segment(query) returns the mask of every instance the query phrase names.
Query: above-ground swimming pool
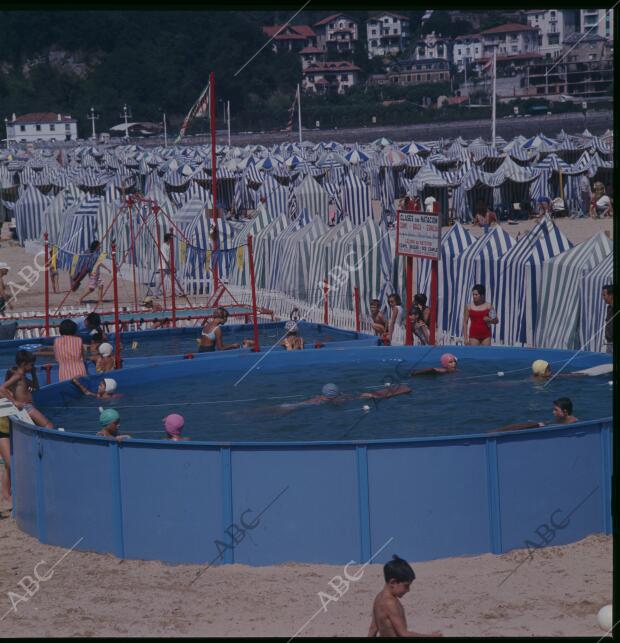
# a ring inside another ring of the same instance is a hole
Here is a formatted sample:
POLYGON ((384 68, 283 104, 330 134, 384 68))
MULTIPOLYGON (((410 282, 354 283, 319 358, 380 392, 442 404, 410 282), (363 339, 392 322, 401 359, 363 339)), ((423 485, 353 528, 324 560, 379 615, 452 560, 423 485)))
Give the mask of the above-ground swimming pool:
POLYGON ((272 564, 290 561, 340 564, 365 561, 383 547, 377 562, 385 562, 394 553, 418 561, 441 557, 504 552, 538 543, 542 526, 556 521, 553 546, 576 541, 591 533, 611 533, 611 388, 606 377, 555 379, 545 387, 528 379, 531 361, 546 358, 556 369, 571 358, 570 371, 610 362, 609 355, 538 349, 450 347, 459 359, 459 373, 434 378, 405 379, 406 370, 437 364, 444 347, 352 347, 290 352, 217 354, 209 359, 182 360, 115 372, 122 396, 112 402, 122 416, 121 432, 132 434, 134 439, 119 441, 96 437, 98 411, 67 381, 38 391, 35 403, 66 429, 65 433, 12 423, 14 512, 19 528, 45 543, 132 558, 178 562, 272 564), (268 407, 295 403, 320 392, 322 384, 335 381, 345 393, 355 393, 402 379, 414 387, 410 395, 379 402, 352 400, 345 403, 268 412, 268 407), (503 433, 486 433, 486 428, 527 420, 552 420, 551 401, 566 394, 573 399, 579 423, 503 433), (162 441, 161 418, 172 410, 186 415, 189 442, 162 441))

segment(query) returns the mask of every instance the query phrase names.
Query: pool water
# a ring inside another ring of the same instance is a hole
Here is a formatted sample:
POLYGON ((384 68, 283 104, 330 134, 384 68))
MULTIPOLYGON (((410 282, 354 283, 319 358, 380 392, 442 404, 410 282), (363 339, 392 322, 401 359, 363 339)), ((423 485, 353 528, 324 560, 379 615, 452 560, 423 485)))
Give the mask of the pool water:
POLYGON ((434 366, 436 362, 398 362, 345 364, 328 370, 313 366, 266 372, 255 370, 236 385, 246 370, 171 379, 163 384, 133 385, 118 399, 103 402, 89 397, 71 401, 64 406, 39 406, 57 427, 92 434, 99 431, 97 406, 114 406, 121 415, 121 431, 136 438, 155 439, 163 437, 162 418, 169 413, 181 413, 185 418, 184 435, 195 440, 218 441, 276 441, 404 438, 472 434, 516 422, 541 421, 553 423, 552 402, 559 397, 570 397, 574 406, 574 413, 581 421, 612 416, 612 386, 608 385, 609 376, 572 378, 558 377, 547 383, 532 380, 530 368, 531 358, 501 361, 503 377, 497 375, 497 363, 465 358, 460 359, 458 371, 450 375, 407 377, 410 369, 434 366), (411 394, 380 401, 361 399, 295 408, 288 406, 320 394, 322 386, 328 382, 336 383, 344 394, 355 394, 376 390, 388 384, 402 382, 412 386, 411 394))

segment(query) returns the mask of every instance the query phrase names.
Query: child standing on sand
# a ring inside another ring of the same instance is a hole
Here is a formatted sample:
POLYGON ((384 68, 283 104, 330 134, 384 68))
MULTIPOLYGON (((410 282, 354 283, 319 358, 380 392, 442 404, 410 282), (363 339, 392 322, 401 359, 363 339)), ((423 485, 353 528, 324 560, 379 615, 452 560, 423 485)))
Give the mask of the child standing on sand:
POLYGON ((385 564, 384 569, 385 586, 381 592, 377 595, 373 604, 373 613, 371 623, 367 637, 374 637, 378 635, 382 637, 438 637, 443 635, 438 631, 434 631, 429 634, 420 633, 408 630, 404 609, 399 599, 409 592, 411 583, 415 580, 414 571, 406 561, 394 555, 391 561, 385 564))

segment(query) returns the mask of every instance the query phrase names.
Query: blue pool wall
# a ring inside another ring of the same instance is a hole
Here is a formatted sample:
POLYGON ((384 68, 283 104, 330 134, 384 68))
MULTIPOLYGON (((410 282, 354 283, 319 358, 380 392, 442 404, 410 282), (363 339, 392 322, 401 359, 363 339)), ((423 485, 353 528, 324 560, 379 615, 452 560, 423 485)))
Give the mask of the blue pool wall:
MULTIPOLYGON (((343 330, 328 325, 305 322, 299 322, 301 337, 305 331, 311 330, 327 334, 334 332, 347 338, 340 341, 326 341, 324 348, 328 346, 334 348, 350 346, 352 341, 357 346, 376 346, 379 340, 376 336, 354 331, 343 330)), ((199 327, 172 328, 141 331, 127 331, 122 333, 122 342, 157 338, 164 344, 169 337, 177 337, 185 335, 198 337, 200 332, 199 327)), ((132 368, 165 363, 184 359, 184 354, 170 355, 131 357, 131 350, 122 353, 122 368, 132 368)), ((53 357, 38 357, 36 365, 39 384, 43 386, 46 382, 47 370, 43 368, 43 364, 51 364, 50 375, 50 384, 58 383, 59 368, 53 357)), ((253 339, 253 326, 249 324, 228 324, 223 327, 223 339, 225 343, 238 339, 237 335, 241 334, 248 339, 253 339)), ((0 341, 0 351, 16 351, 23 345, 34 344, 53 345, 54 338, 31 338, 0 341)), ((284 322, 268 322, 259 324, 261 329, 284 329, 284 322)), ((192 353, 192 359, 212 358, 214 353, 198 353, 198 344, 192 353)), ((228 355, 252 352, 251 349, 242 348, 226 351, 228 355)), ((90 361, 86 362, 88 375, 96 375, 95 364, 90 361)), ((308 342, 304 350, 314 349, 314 342, 308 342)), ((108 333, 109 341, 114 344, 115 333, 108 333)), ((269 350, 270 346, 262 346, 261 351, 269 350)))
MULTIPOLYGON (((490 552, 498 554, 517 548, 567 544, 594 533, 611 533, 612 419, 603 418, 569 425, 499 434, 472 434, 467 436, 335 442, 174 442, 132 439, 123 443, 81 434, 42 429, 14 422, 12 428, 14 514, 19 528, 46 544, 71 547, 82 537, 76 549, 111 554, 121 558, 161 560, 173 563, 237 563, 264 565, 288 562, 340 564, 365 561, 390 540, 377 562, 385 562, 394 552, 412 561, 490 552)), ((329 368, 356 362, 390 374, 401 359, 413 360, 423 355, 426 348, 350 348, 270 354, 243 383, 249 390, 252 376, 297 366, 319 365, 329 368)), ((181 361, 160 366, 119 371, 115 376, 121 388, 136 381, 153 383, 178 376, 230 372, 242 373, 262 357, 252 353, 234 356, 218 355, 212 360, 181 361)), ((450 347, 453 354, 489 361, 490 368, 498 368, 494 362, 521 357, 528 349, 472 347, 450 347)), ((39 390, 36 401, 50 404, 76 392, 68 382, 39 390)), ((571 363, 571 370, 609 362, 609 355, 581 352, 571 363)), ((551 361, 570 358, 573 352, 535 349, 531 355, 551 361)))

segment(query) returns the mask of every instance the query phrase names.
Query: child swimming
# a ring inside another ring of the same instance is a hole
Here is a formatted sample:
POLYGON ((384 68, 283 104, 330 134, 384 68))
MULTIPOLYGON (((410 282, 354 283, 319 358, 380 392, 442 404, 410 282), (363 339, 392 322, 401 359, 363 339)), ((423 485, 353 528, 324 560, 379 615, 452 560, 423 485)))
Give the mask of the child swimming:
POLYGON ((439 637, 443 635, 438 631, 434 631, 428 634, 415 632, 408 629, 404 609, 400 601, 403 596, 410 591, 411 584, 415 579, 415 573, 409 564, 395 554, 390 561, 384 565, 384 575, 385 583, 384 587, 374 600, 372 611, 372 618, 367 637, 375 638, 378 634, 381 637, 439 637))
POLYGON ((316 396, 296 403, 285 403, 276 408, 285 409, 294 409, 300 407, 328 403, 341 403, 347 401, 359 399, 385 399, 405 394, 411 393, 412 389, 408 386, 403 384, 395 385, 390 385, 381 390, 370 392, 366 392, 359 394, 343 394, 335 383, 327 383, 322 388, 321 395, 316 396))
MULTIPOLYGON (((608 363, 567 373, 558 373, 555 377, 567 377, 592 376, 606 375, 613 372, 613 363, 608 363)), ((545 380, 552 377, 552 370, 550 365, 546 360, 539 359, 532 362, 532 369, 533 379, 538 380, 545 380)))
POLYGON ((81 383, 77 378, 73 378, 71 381, 83 394, 87 396, 107 399, 112 398, 120 397, 120 394, 116 394, 117 386, 117 382, 111 378, 105 378, 99 382, 96 392, 93 392, 81 383))
POLYGON ((0 384, 0 397, 6 397, 20 410, 25 410, 36 425, 47 428, 54 428, 54 425, 33 405, 33 392, 39 388, 35 365, 36 356, 28 350, 17 350, 15 365, 6 371, 4 384, 0 384))
POLYGON ((120 415, 115 409, 109 408, 104 410, 101 406, 100 409, 99 423, 101 427, 100 431, 95 435, 99 436, 113 438, 120 441, 120 440, 130 438, 131 436, 127 434, 119 434, 120 420, 120 415))
POLYGON ((578 418, 573 415, 573 405, 571 400, 566 397, 561 397, 554 401, 552 411, 556 421, 548 422, 549 423, 532 421, 507 425, 499 428, 494 429, 487 431, 490 433, 501 432, 524 429, 539 428, 549 425, 562 424, 570 424, 578 421, 578 418))
POLYGON ((112 371, 115 367, 115 358, 113 354, 113 349, 112 345, 106 342, 101 344, 98 349, 99 354, 95 360, 96 370, 97 373, 112 371))
POLYGON ((441 367, 434 367, 410 372, 410 376, 428 375, 445 374, 456 372, 458 359, 453 354, 445 353, 441 355, 440 361, 441 367))
POLYGON ((302 350, 304 347, 304 339, 298 335, 298 324, 294 321, 290 320, 285 323, 285 338, 279 343, 287 350, 302 350))
POLYGON ((182 436, 181 435, 184 425, 184 417, 178 414, 170 414, 163 419, 164 428, 166 435, 166 439, 174 441, 182 441, 190 439, 182 436))

